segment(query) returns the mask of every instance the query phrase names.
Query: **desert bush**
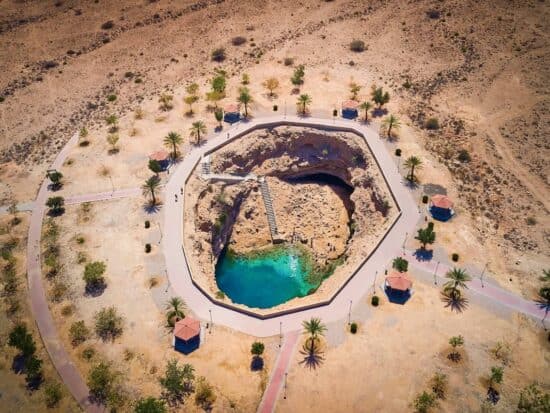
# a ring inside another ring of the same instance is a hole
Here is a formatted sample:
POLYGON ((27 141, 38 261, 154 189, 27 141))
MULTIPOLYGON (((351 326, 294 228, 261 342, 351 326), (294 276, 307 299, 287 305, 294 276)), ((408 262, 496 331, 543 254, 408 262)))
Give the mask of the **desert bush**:
POLYGON ((61 314, 65 317, 67 317, 71 316, 74 312, 74 305, 72 304, 68 304, 64 306, 63 306, 61 310, 61 314))
POLYGON ((64 212, 65 208, 64 207, 64 198, 60 196, 55 196, 53 197, 49 197, 47 201, 46 200, 46 205, 49 209, 49 214, 53 216, 55 216, 59 215, 64 212))
POLYGON ((251 353, 252 355, 261 356, 263 353, 265 349, 265 345, 261 342, 253 342, 251 346, 251 353))
POLYGON ((45 396, 45 403, 48 408, 53 408, 57 407, 63 396, 62 388, 59 382, 54 382, 47 385, 44 392, 45 396))
POLYGON ((519 413, 541 413, 550 412, 550 394, 543 392, 541 388, 537 383, 534 383, 521 390, 518 404, 516 412, 519 413))
POLYGON ((294 59, 290 57, 285 57, 287 58, 284 58, 283 62, 285 66, 290 66, 294 64, 294 59))
POLYGON ((69 330, 69 334, 71 338, 71 344, 76 347, 84 342, 89 338, 90 332, 89 328, 85 324, 84 320, 82 320, 73 322, 69 330))
POLYGON ((112 102, 116 101, 117 97, 115 94, 109 94, 107 97, 107 101, 110 102, 112 102))
POLYGON ((357 332, 358 327, 357 323, 353 322, 354 323, 351 323, 350 327, 350 331, 352 334, 356 334, 357 332))
POLYGON ((242 36, 237 36, 232 38, 231 43, 235 46, 239 46, 245 43, 246 43, 246 38, 242 36))
POLYGON ((101 25, 101 29, 106 30, 112 29, 114 26, 114 22, 111 20, 105 22, 101 25))
POLYGON ((134 409, 134 413, 166 413, 167 411, 165 403, 163 400, 160 400, 153 397, 148 397, 146 398, 142 398, 137 401, 134 409))
POLYGON ((65 282, 58 280, 56 280, 53 285, 50 292, 51 297, 52 301, 58 303, 62 301, 65 297, 68 291, 68 287, 65 282))
POLYGON ((302 85, 304 83, 305 69, 304 65, 299 65, 294 71, 293 75, 291 79, 291 83, 296 86, 302 85))
POLYGON ((458 156, 458 160, 463 163, 466 163, 471 161, 471 157, 468 151, 464 149, 462 149, 461 151, 460 149, 458 156))
POLYGON ((446 375, 437 371, 432 378, 430 382, 432 390, 435 396, 439 399, 445 399, 445 395, 447 388, 448 380, 446 375))
POLYGON ((226 56, 225 49, 221 47, 215 49, 211 52, 211 56, 212 60, 218 62, 223 62, 226 58, 226 56))
POLYGON ((216 399, 213 387, 207 381, 204 377, 200 377, 197 381, 195 392, 195 403, 202 408, 207 411, 211 410, 212 406, 216 399))
POLYGON ((109 339, 113 340, 117 337, 121 335, 123 331, 123 318, 119 316, 115 307, 107 307, 100 310, 95 316, 95 331, 98 336, 104 341, 109 339))
POLYGON ((217 291, 216 294, 216 298, 220 299, 224 299, 225 297, 225 293, 222 291, 217 291))
POLYGON ((84 348, 81 354, 83 359, 87 361, 91 361, 95 356, 96 351, 95 350, 92 346, 84 348))
POLYGON ((86 264, 84 272, 83 279, 86 284, 85 288, 87 293, 93 293, 97 291, 101 290, 105 288, 105 279, 103 275, 106 269, 106 264, 100 261, 97 261, 86 264))
POLYGON ((350 50, 356 52, 363 52, 366 48, 364 41, 355 39, 351 42, 349 46, 350 50))
POLYGON ((427 120, 425 124, 426 129, 431 130, 435 130, 439 129, 440 126, 439 125, 438 119, 432 117, 427 120))
POLYGON ((167 362, 167 364, 164 376, 159 379, 159 381, 163 389, 163 398, 167 400, 169 404, 174 405, 183 401, 184 397, 189 393, 194 379, 194 369, 192 365, 188 364, 184 364, 183 366, 179 366, 176 359, 172 359, 167 362))
POLYGON ((8 338, 8 345, 15 348, 19 350, 24 358, 28 358, 34 354, 36 350, 36 345, 32 336, 28 331, 26 326, 23 322, 14 326, 11 331, 8 338))
POLYGON ((424 391, 416 397, 413 403, 414 408, 416 413, 425 413, 429 412, 431 408, 435 406, 436 400, 434 395, 424 391))
POLYGON ((379 297, 375 295, 373 295, 371 299, 371 302, 372 306, 376 306, 375 307, 379 305, 379 297))
POLYGON ((87 380, 87 384, 89 388, 90 394, 94 400, 100 403, 105 403, 115 388, 115 381, 117 376, 111 369, 107 363, 102 362, 92 367, 92 368, 88 374, 87 380))
POLYGON ((532 226, 537 224, 537 222, 536 218, 532 217, 527 217, 526 220, 526 224, 532 226))

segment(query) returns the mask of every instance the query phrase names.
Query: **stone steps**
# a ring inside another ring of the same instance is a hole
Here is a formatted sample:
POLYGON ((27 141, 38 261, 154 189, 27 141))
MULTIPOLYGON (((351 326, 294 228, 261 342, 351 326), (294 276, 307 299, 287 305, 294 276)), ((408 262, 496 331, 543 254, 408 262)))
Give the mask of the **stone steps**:
POLYGON ((263 178, 259 180, 260 184, 260 188, 266 211, 267 218, 270 229, 271 236, 273 241, 278 240, 279 236, 278 237, 278 232, 272 200, 268 185, 266 180, 263 178))

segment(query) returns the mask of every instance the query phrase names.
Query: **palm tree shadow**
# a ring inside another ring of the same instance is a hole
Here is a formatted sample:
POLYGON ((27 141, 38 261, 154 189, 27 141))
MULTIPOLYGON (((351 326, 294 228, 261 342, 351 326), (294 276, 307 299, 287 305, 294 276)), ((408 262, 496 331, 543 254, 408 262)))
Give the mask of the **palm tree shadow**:
POLYGON ((324 360, 322 356, 323 352, 322 352, 315 343, 312 347, 308 347, 306 342, 303 346, 299 353, 305 357, 298 363, 310 369, 317 369, 321 365, 324 360))
POLYGON ((443 292, 441 292, 441 300, 445 303, 445 307, 457 312, 461 313, 468 308, 468 300, 460 294, 458 295, 454 295, 443 292))
POLYGON ((546 327, 545 322, 547 316, 550 311, 550 301, 543 299, 545 298, 540 298, 536 300, 535 301, 537 306, 541 309, 545 311, 545 315, 542 319, 542 325, 546 331, 546 327))
POLYGON ((418 189, 419 185, 415 178, 415 180, 410 180, 409 178, 405 178, 405 186, 412 190, 418 189))
POLYGON ((374 108, 376 109, 372 110, 372 116, 375 117, 381 117, 387 115, 388 111, 386 108, 374 108))
POLYGON ((157 213, 159 210, 160 212, 161 204, 157 203, 158 204, 152 204, 151 202, 147 202, 143 205, 143 209, 146 213, 150 214, 157 213))

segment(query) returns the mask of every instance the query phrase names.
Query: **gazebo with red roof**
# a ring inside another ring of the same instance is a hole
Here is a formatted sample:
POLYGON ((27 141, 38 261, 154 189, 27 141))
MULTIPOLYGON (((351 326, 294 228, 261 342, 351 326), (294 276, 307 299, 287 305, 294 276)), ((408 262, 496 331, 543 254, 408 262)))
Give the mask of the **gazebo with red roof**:
POLYGON ((156 161, 161 165, 162 169, 166 169, 168 167, 170 158, 170 154, 166 151, 161 149, 149 155, 149 159, 152 160, 156 161))
POLYGON ((412 281, 409 277, 407 273, 394 272, 385 278, 385 287, 393 290, 405 292, 410 290, 412 287, 412 281))
POLYGON ((176 322, 173 332, 174 336, 174 349, 185 354, 188 354, 198 348, 200 344, 200 334, 201 330, 200 321, 190 317, 184 317, 184 318, 176 322))
POLYGON ((240 108, 239 104, 235 103, 228 103, 224 108, 224 121, 228 123, 235 123, 239 121, 240 119, 240 108))
POLYGON ((406 272, 404 273, 394 271, 389 275, 385 278, 384 289, 389 301, 393 303, 400 304, 405 304, 407 300, 411 297, 412 293, 412 286, 413 284, 411 279, 406 272))
POLYGON ((342 103, 342 117, 348 119, 353 119, 357 118, 358 114, 359 102, 358 102, 354 100, 349 100, 342 103))
POLYGON ((438 194, 431 197, 429 209, 434 219, 445 222, 449 220, 454 214, 453 205, 454 205, 452 201, 447 195, 438 194))

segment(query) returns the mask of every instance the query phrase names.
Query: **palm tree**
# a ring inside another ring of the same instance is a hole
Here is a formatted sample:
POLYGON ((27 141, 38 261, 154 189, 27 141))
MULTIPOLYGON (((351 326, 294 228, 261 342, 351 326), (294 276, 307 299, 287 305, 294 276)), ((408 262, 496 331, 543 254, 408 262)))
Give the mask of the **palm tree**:
POLYGON ((175 132, 170 132, 164 139, 163 141, 165 145, 166 146, 172 149, 172 152, 173 150, 172 156, 174 160, 177 158, 177 151, 178 145, 181 145, 182 141, 181 135, 175 132))
POLYGON ((414 172, 415 168, 417 169, 421 169, 422 167, 422 162, 420 158, 416 156, 410 156, 410 157, 406 159, 405 164, 404 162, 405 167, 410 168, 410 174, 406 177, 412 182, 414 182, 414 172))
POLYGON ((303 321, 302 325, 304 329, 304 333, 310 335, 309 339, 311 346, 310 350, 313 351, 313 348, 318 338, 318 336, 322 336, 326 330, 326 326, 322 323, 320 318, 312 318, 308 321, 303 321))
POLYGON ((223 111, 219 108, 214 111, 215 118, 218 123, 218 128, 221 129, 222 129, 223 111))
POLYGON ((177 319, 182 319, 184 316, 183 308, 185 304, 183 300, 179 297, 172 297, 166 304, 166 308, 167 312, 166 314, 168 325, 173 328, 177 319))
POLYGON ((460 292, 459 288, 468 288, 466 282, 471 281, 471 276, 468 275, 465 270, 458 268, 454 268, 448 272, 447 271, 446 277, 450 280, 444 284, 444 292, 449 294, 453 298, 460 296, 460 292))
POLYGON ((543 270, 543 277, 542 275, 539 279, 544 282, 550 282, 550 269, 547 269, 543 270))
POLYGON ((156 206, 157 202, 155 194, 156 188, 157 190, 160 185, 160 179, 158 176, 154 175, 149 178, 146 181, 142 188, 144 196, 148 196, 150 193, 151 199, 151 204, 156 206))
POLYGON ((537 303, 538 306, 545 311, 544 318, 543 316, 542 323, 546 330, 546 328, 544 324, 549 311, 550 311, 550 286, 546 286, 539 289, 537 303))
POLYGON ((350 87, 351 99, 354 100, 357 98, 357 95, 361 89, 361 86, 354 82, 353 82, 348 86, 350 87))
POLYGON ((240 92, 239 96, 237 100, 244 105, 245 110, 245 114, 244 115, 246 119, 248 116, 248 104, 252 102, 254 100, 253 99, 248 88, 244 87, 242 87, 239 92, 240 92))
POLYGON ((368 120, 368 112, 372 107, 372 106, 371 102, 367 101, 366 101, 362 103, 361 102, 360 109, 365 111, 365 116, 364 121, 367 122, 368 120))
POLYGON ((400 126, 400 122, 398 118, 397 117, 393 115, 389 115, 383 120, 383 124, 387 127, 387 134, 388 138, 391 138, 391 134, 392 128, 396 130, 398 130, 400 126))
POLYGON ((375 103, 379 105, 379 109, 380 107, 381 109, 384 104, 389 102, 390 98, 389 93, 383 91, 382 87, 376 88, 374 86, 371 93, 372 99, 375 103))
POLYGON ((195 137, 197 145, 200 144, 201 136, 201 134, 206 134, 207 129, 203 121, 195 121, 197 122, 193 122, 191 129, 190 127, 190 132, 192 137, 195 137))
POLYGON ((297 104, 301 109, 300 111, 302 115, 305 115, 306 114, 307 106, 311 104, 311 97, 307 94, 301 94, 298 99, 297 104))

